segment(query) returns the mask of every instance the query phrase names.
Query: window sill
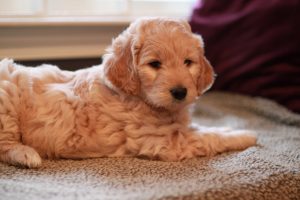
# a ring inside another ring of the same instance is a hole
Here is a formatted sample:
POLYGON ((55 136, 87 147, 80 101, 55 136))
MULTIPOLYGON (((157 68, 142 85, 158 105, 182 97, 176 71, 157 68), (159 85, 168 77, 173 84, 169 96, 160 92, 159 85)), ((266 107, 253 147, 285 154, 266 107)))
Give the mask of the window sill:
POLYGON ((130 19, 109 18, 67 17, 58 17, 44 18, 41 17, 37 18, 0 18, 0 59, 6 58, 6 57, 21 61, 32 60, 70 59, 71 58, 84 58, 99 57, 105 53, 105 49, 109 46, 113 38, 123 31, 127 27, 130 22, 130 19))
POLYGON ((0 59, 7 58, 11 58, 19 61, 34 60, 69 59, 72 58, 84 58, 99 57, 105 53, 105 49, 111 44, 112 39, 118 35, 137 17, 123 16, 115 16, 111 17, 49 17, 45 18, 41 17, 7 18, 0 18, 0 59))

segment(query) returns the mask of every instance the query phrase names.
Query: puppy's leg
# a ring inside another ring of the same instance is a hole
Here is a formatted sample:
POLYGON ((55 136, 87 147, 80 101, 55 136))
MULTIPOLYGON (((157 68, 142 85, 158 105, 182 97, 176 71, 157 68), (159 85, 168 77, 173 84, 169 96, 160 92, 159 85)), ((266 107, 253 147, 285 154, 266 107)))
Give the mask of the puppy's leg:
POLYGON ((229 128, 206 128, 202 127, 200 128, 194 128, 190 129, 191 133, 187 135, 188 143, 191 145, 186 149, 191 149, 196 156, 203 154, 203 151, 207 155, 214 155, 218 153, 235 150, 242 150, 255 145, 257 139, 255 133, 251 131, 247 130, 233 130, 229 128))
POLYGON ((40 166, 42 161, 41 158, 37 152, 32 148, 28 146, 20 144, 20 143, 2 145, 6 142, 1 141, 0 144, 1 145, 0 150, 0 160, 7 163, 18 166, 22 166, 32 168, 36 168, 40 166))
POLYGON ((242 150, 248 147, 255 145, 256 141, 256 136, 252 132, 245 130, 231 130, 227 128, 207 128, 209 129, 201 128, 199 131, 193 128, 190 129, 179 131, 163 136, 154 136, 156 135, 140 137, 138 140, 133 140, 128 137, 127 143, 127 147, 130 151, 139 156, 147 157, 151 159, 158 159, 166 161, 178 161, 184 159, 200 156, 208 156, 213 155, 227 151, 234 150, 242 150))
POLYGON ((19 125, 18 113, 16 111, 16 106, 18 102, 16 91, 17 91, 13 84, 5 83, 4 81, 0 83, 0 161, 1 161, 15 165, 19 165, 29 167, 31 168, 41 166, 41 158, 37 152, 33 148, 26 146, 21 143, 21 135, 19 125))

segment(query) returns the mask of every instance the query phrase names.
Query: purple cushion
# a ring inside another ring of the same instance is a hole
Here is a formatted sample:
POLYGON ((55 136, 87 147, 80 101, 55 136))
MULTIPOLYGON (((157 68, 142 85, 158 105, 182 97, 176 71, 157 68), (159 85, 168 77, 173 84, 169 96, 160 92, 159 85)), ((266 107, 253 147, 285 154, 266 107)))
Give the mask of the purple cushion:
POLYGON ((218 77, 214 85, 213 89, 229 91, 242 93, 254 96, 260 96, 272 99, 282 104, 296 112, 300 112, 300 4, 300 0, 271 0, 267 1, 257 0, 206 0, 199 1, 193 12, 190 22, 193 31, 202 35, 204 39, 206 55, 214 67, 218 77))

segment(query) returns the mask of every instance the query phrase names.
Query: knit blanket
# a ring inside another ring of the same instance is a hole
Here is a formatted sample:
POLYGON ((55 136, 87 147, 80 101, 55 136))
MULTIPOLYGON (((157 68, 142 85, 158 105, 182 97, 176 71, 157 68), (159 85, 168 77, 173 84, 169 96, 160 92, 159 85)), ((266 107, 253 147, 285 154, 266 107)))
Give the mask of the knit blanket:
POLYGON ((37 169, 24 169, 0 163, 0 200, 28 200, 47 199, 64 200, 72 199, 81 200, 106 199, 120 199, 124 200, 143 199, 263 199, 300 199, 300 116, 291 112, 271 101, 259 98, 254 98, 226 93, 211 92, 202 97, 195 106, 194 122, 207 126, 229 126, 235 128, 244 128, 255 130, 258 134, 258 145, 243 151, 223 153, 214 157, 202 157, 176 162, 149 161, 136 158, 104 158, 81 160, 45 160, 41 168, 37 169))

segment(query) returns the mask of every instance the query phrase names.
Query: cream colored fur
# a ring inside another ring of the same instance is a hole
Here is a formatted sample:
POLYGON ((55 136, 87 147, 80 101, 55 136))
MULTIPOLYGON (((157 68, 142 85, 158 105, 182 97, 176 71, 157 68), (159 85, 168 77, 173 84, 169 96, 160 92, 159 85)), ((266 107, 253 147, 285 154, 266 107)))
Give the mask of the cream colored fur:
POLYGON ((213 84, 214 74, 209 62, 204 57, 202 38, 191 33, 190 27, 186 22, 163 18, 149 18, 138 20, 113 41, 112 46, 105 55, 103 65, 96 66, 72 72, 64 71, 52 65, 45 65, 35 68, 21 66, 8 59, 0 61, 0 160, 15 165, 20 165, 30 167, 40 167, 42 158, 67 158, 76 159, 98 157, 138 156, 167 161, 176 161, 197 156, 212 155, 230 150, 240 150, 256 144, 256 138, 250 131, 225 129, 190 127, 189 105, 195 102, 196 98, 209 88, 213 84), (188 92, 186 98, 180 101, 174 100, 169 90, 179 85, 186 87, 188 92), (159 61, 162 65, 158 68, 151 67, 149 63, 159 61), (186 59, 190 60, 192 64, 185 64, 186 59))

